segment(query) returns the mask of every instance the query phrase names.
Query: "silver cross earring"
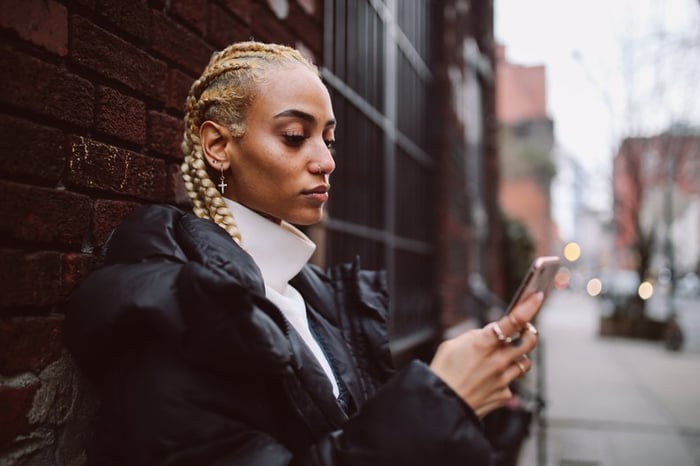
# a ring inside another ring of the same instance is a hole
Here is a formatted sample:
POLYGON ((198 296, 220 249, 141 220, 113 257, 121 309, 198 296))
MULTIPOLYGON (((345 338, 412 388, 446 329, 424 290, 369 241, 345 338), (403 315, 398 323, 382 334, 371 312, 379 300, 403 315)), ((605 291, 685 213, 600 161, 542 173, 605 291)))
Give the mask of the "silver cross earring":
POLYGON ((220 174, 221 172, 220 178, 220 182, 218 185, 222 194, 224 194, 226 186, 228 185, 225 183, 224 173, 223 162, 219 162, 220 164, 220 174))

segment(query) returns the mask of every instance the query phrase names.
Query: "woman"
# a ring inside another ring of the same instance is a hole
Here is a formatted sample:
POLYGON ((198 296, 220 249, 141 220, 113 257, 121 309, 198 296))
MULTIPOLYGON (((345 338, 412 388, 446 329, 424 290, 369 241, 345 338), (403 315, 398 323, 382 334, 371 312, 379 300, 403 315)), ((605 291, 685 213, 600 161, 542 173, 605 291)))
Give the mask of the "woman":
POLYGON ((529 369, 526 353, 536 345, 535 329, 528 324, 542 303, 539 294, 516 308, 510 317, 441 344, 430 366, 416 360, 394 375, 386 338, 387 300, 380 274, 359 270, 356 264, 339 266, 325 273, 307 264, 315 245, 291 224, 310 225, 321 220, 335 163, 331 152, 335 123, 330 97, 315 68, 293 49, 278 45, 244 41, 215 54, 200 78, 193 85, 186 103, 183 174, 194 213, 163 205, 141 207, 116 229, 107 244, 103 267, 93 273, 72 296, 66 321, 68 344, 78 362, 98 385, 102 399, 102 413, 94 456, 101 464, 166 465, 481 465, 490 463, 491 451, 478 418, 509 401, 509 384, 529 369), (521 345, 508 345, 507 335, 522 333, 521 345))

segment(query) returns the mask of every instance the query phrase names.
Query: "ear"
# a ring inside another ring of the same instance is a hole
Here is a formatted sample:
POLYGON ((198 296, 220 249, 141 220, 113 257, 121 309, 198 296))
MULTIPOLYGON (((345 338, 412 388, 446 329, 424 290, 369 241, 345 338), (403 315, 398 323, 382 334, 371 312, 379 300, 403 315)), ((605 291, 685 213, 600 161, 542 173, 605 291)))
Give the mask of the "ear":
POLYGON ((209 165, 218 170, 223 168, 225 170, 229 168, 229 154, 230 146, 233 142, 233 138, 230 131, 223 125, 206 119, 200 126, 199 133, 200 142, 205 160, 209 165))

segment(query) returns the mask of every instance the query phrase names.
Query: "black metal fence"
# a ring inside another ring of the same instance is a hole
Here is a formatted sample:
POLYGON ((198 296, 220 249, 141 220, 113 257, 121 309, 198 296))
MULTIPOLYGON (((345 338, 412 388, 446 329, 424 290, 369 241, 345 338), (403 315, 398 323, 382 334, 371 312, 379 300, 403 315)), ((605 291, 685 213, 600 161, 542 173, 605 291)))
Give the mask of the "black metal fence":
POLYGON ((435 337, 438 326, 435 273, 434 218, 435 192, 432 187, 434 170, 430 139, 430 100, 433 77, 430 70, 431 10, 429 0, 326 0, 324 10, 324 60, 322 75, 330 89, 339 126, 336 132, 337 148, 337 169, 333 176, 333 195, 328 209, 326 263, 349 262, 359 255, 365 268, 386 269, 392 298, 392 350, 396 353, 406 351, 435 337))

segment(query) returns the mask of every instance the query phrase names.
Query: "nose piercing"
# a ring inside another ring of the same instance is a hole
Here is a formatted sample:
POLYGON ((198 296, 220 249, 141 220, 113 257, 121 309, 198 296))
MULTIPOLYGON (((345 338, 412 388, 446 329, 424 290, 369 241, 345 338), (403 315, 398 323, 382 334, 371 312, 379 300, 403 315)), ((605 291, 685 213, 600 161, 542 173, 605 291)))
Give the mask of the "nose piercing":
POLYGON ((317 165, 318 169, 317 174, 323 174, 323 171, 320 163, 317 163, 317 165))

